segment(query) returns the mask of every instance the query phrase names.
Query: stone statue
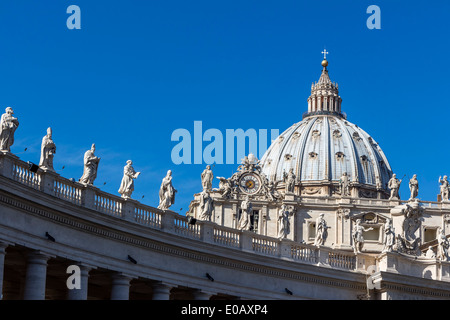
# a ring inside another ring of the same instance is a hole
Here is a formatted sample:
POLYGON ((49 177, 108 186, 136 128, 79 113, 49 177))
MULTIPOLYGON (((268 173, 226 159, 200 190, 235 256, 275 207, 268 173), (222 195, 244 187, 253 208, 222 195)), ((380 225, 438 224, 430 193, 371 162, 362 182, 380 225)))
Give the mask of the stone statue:
POLYGON ((246 172, 251 171, 251 172, 255 171, 260 172, 261 170, 260 164, 260 160, 258 160, 254 154, 250 153, 249 155, 244 157, 241 161, 241 165, 238 167, 238 171, 241 172, 246 172))
POLYGON ((348 196, 350 195, 349 178, 347 174, 347 172, 344 172, 340 178, 340 179, 339 183, 340 187, 341 196, 348 196))
POLYGON ((100 158, 95 156, 94 151, 95 153, 95 144, 92 144, 91 149, 85 152, 84 157, 84 169, 82 177, 79 180, 79 182, 92 185, 97 176, 97 172, 99 163, 100 162, 100 158))
POLYGON ((357 219, 352 232, 354 254, 361 253, 361 251, 364 243, 364 239, 363 232, 365 232, 373 230, 373 228, 364 228, 361 224, 361 219, 357 219))
POLYGON ((119 190, 117 191, 121 194, 122 198, 128 199, 132 196, 131 195, 134 190, 134 179, 138 179, 137 178, 140 174, 140 172, 135 172, 134 168, 132 166, 132 162, 133 161, 129 160, 125 163, 127 163, 124 168, 124 173, 119 190))
POLYGON ((230 180, 223 177, 216 177, 220 180, 219 185, 219 189, 213 189, 220 192, 222 196, 222 197, 227 199, 230 198, 232 187, 230 180))
POLYGON ((325 242, 328 235, 328 231, 326 230, 330 228, 331 227, 328 227, 326 222, 324 218, 324 213, 321 213, 317 219, 316 218, 315 235, 315 239, 314 244, 315 246, 319 246, 324 245, 325 242))
POLYGON ((174 204, 175 200, 175 195, 177 191, 173 186, 172 183, 172 171, 168 170, 166 175, 162 180, 161 187, 160 185, 159 197, 160 201, 158 207, 159 209, 166 210, 172 205, 174 204))
POLYGON ((238 229, 241 230, 250 230, 251 226, 250 219, 250 214, 252 214, 252 204, 249 199, 249 196, 246 196, 245 200, 241 202, 241 215, 238 224, 238 229))
POLYGON ((418 229, 419 229, 420 225, 420 217, 421 211, 418 210, 419 206, 419 204, 413 201, 413 205, 406 204, 406 208, 404 212, 404 220, 402 226, 403 230, 402 231, 402 236, 409 241, 413 241, 417 239, 416 235, 415 234, 418 229))
POLYGON ((447 176, 445 175, 442 180, 440 176, 439 179, 440 187, 441 201, 442 202, 448 202, 449 200, 449 183, 447 179, 447 176))
POLYGON ((47 135, 43 137, 41 147, 41 152, 39 166, 43 169, 47 170, 54 171, 53 164, 53 159, 54 155, 56 152, 56 146, 52 139, 52 129, 49 127, 47 130, 47 135))
POLYGON ((283 178, 284 183, 285 181, 285 189, 286 193, 294 193, 295 187, 295 183, 296 177, 294 173, 294 169, 292 168, 291 167, 288 174, 284 173, 283 178))
POLYGON ((289 233, 290 235, 290 218, 293 214, 294 213, 293 208, 289 209, 287 205, 283 204, 280 209, 278 217, 279 227, 278 237, 280 240, 286 238, 289 233))
POLYGON ((210 165, 207 165, 205 170, 202 172, 201 177, 203 190, 211 191, 212 189, 212 181, 214 176, 212 171, 210 165))
POLYGON ((398 252, 417 256, 421 256, 420 244, 421 240, 420 237, 416 236, 416 232, 420 227, 423 214, 424 210, 420 205, 419 201, 416 198, 415 201, 411 201, 401 206, 404 208, 401 211, 404 217, 402 224, 402 233, 396 236, 397 250, 398 252))
POLYGON ((388 218, 385 223, 384 226, 384 233, 383 242, 384 246, 382 252, 391 252, 393 251, 393 247, 395 243, 395 230, 392 224, 392 219, 388 218))
POLYGON ((449 249, 450 245, 449 241, 446 236, 443 228, 439 227, 438 232, 438 236, 437 238, 438 242, 436 258, 445 261, 449 261, 449 249))
POLYGON ((390 179, 388 183, 388 187, 391 191, 389 200, 400 200, 399 190, 402 180, 398 180, 400 179, 396 178, 396 174, 393 174, 392 178, 390 179))
POLYGON ((265 179, 265 183, 266 181, 265 188, 265 193, 268 200, 272 202, 279 198, 280 198, 280 194, 278 192, 276 188, 278 183, 277 181, 271 181, 273 180, 268 181, 266 177, 265 179))
POLYGON ((207 221, 211 220, 211 216, 213 211, 213 204, 214 202, 208 190, 205 189, 201 192, 200 197, 200 212, 199 219, 202 220, 207 220, 207 221))
POLYGON ((16 130, 19 125, 17 118, 13 117, 13 109, 9 107, 5 109, 5 113, 1 116, 0 125, 0 151, 6 151, 10 152, 10 148, 14 142, 14 134, 16 130))
POLYGON ((415 199, 418 195, 419 186, 416 173, 414 174, 412 178, 409 182, 409 186, 411 194, 410 193, 410 198, 409 200, 415 199))
POLYGON ((435 259, 436 257, 436 256, 432 248, 432 246, 429 246, 427 251, 425 255, 427 259, 428 258, 431 259, 435 259))

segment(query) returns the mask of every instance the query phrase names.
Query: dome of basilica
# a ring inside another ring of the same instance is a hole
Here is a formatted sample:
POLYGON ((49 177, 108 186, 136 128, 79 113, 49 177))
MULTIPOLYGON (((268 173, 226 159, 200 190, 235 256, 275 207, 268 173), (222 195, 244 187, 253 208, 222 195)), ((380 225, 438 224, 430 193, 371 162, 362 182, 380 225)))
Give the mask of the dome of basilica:
POLYGON ((388 198, 389 193, 388 182, 392 175, 392 171, 387 159, 377 142, 368 134, 356 125, 346 120, 346 115, 341 112, 341 99, 338 92, 338 85, 330 80, 327 69, 328 63, 322 63, 323 69, 319 81, 311 86, 311 95, 308 99, 308 111, 303 116, 303 120, 294 124, 280 135, 272 144, 261 159, 260 163, 262 171, 270 181, 283 181, 284 177, 292 170, 296 178, 296 193, 303 195, 314 195, 331 196, 335 195, 374 198, 388 198), (342 181, 346 181, 347 193, 342 186, 342 181))

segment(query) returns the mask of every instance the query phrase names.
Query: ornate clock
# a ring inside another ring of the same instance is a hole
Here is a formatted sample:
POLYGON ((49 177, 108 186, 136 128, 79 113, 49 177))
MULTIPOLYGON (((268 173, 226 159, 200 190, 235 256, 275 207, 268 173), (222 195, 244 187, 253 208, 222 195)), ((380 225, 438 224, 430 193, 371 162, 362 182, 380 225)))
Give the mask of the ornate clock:
POLYGON ((261 181, 257 175, 253 173, 248 173, 243 175, 242 175, 239 180, 239 186, 241 190, 245 193, 250 194, 255 194, 260 190, 261 186, 261 181))

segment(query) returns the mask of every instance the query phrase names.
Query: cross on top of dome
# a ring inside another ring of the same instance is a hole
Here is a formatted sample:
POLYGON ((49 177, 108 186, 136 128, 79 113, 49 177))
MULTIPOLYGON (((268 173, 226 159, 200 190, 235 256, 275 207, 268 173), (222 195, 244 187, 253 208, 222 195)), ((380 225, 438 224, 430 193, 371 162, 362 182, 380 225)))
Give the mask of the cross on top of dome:
POLYGON ((328 62, 326 58, 326 55, 330 53, 328 52, 325 48, 323 52, 322 50, 322 54, 324 54, 324 58, 321 64, 322 64, 322 65, 325 69, 328 65, 328 62))

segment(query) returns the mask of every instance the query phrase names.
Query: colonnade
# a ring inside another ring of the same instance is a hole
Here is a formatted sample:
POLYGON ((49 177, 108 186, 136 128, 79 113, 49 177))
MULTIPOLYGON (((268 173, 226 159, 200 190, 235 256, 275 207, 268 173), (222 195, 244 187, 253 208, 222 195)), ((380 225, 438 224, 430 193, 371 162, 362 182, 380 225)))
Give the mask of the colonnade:
POLYGON ((107 270, 103 272, 96 271, 108 285, 103 286, 97 285, 105 294, 100 297, 89 295, 90 275, 97 267, 82 263, 74 263, 70 260, 65 261, 64 258, 58 257, 48 253, 23 247, 17 250, 14 244, 0 241, 0 294, 0 299, 11 300, 21 299, 26 300, 36 300, 55 299, 48 292, 49 286, 67 287, 64 299, 73 300, 103 299, 104 295, 109 295, 109 300, 129 300, 133 281, 149 288, 149 294, 143 296, 143 299, 154 300, 186 299, 201 300, 210 300, 213 296, 219 299, 227 299, 194 287, 181 290, 176 295, 177 285, 165 283, 156 279, 137 279, 132 276, 118 271, 107 270), (79 267, 79 288, 69 288, 66 283, 71 274, 60 268, 58 277, 54 277, 49 281, 48 269, 49 263, 53 259, 66 262, 60 265, 75 265, 79 267), (10 285, 8 289, 4 284, 9 283, 8 272, 13 273, 13 271, 21 272, 21 280, 10 285), (15 258, 8 259, 9 251, 14 252, 12 256, 19 256, 24 259, 20 261, 15 258), (16 286, 13 291, 20 290, 20 294, 12 294, 10 286, 16 286))

